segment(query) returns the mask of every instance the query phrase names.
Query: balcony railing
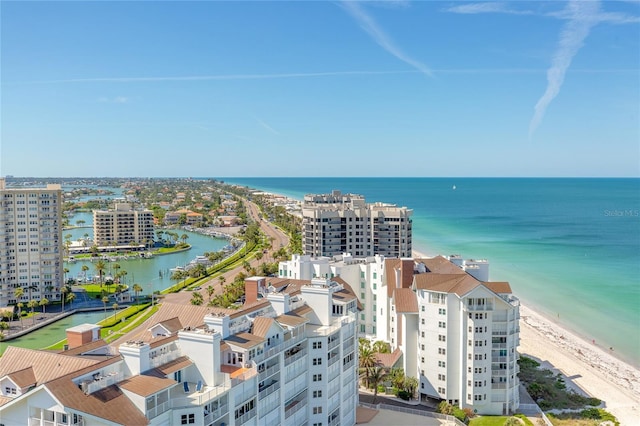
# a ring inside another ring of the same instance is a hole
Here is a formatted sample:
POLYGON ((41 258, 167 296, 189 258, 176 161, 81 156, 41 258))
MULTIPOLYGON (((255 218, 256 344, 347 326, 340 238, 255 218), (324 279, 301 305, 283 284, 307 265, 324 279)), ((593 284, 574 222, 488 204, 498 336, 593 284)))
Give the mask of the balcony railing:
POLYGON ((166 364, 182 356, 181 350, 174 350, 167 353, 161 354, 149 359, 150 368, 154 368, 166 364))
MULTIPOLYGON (((223 393, 231 389, 231 381, 226 381, 219 385, 214 387, 206 387, 204 392, 200 393, 194 392, 191 396, 170 398, 170 402, 171 408, 179 408, 188 407, 196 405, 203 405, 219 396, 223 393)), ((183 391, 181 386, 179 392, 183 391)))
POLYGON ((259 394, 258 399, 261 400, 270 395, 276 391, 280 389, 280 382, 272 382, 271 384, 261 389, 259 389, 259 394))
POLYGON ((156 417, 170 409, 170 405, 171 405, 169 401, 160 404, 153 408, 147 410, 146 418, 150 419, 154 418, 156 417))
POLYGON ((274 374, 278 372, 280 369, 279 364, 275 364, 265 369, 264 371, 260 372, 258 377, 258 381, 262 381, 274 374))
POLYGON ((99 390, 105 388, 114 384, 122 380, 123 376, 121 372, 113 372, 108 375, 98 378, 98 379, 88 383, 86 389, 86 394, 90 394, 99 390))
POLYGON ((205 425, 209 424, 218 419, 224 415, 227 414, 228 410, 228 406, 229 405, 225 404, 214 410, 204 416, 204 423, 205 425))
POLYGON ((305 398, 304 400, 294 401, 294 402, 289 404, 289 405, 293 404, 291 407, 285 410, 285 419, 289 418, 290 417, 308 404, 305 398))
POLYGON ((236 423, 237 425, 241 425, 247 422, 254 417, 255 417, 256 413, 256 409, 254 408, 236 419, 236 423))

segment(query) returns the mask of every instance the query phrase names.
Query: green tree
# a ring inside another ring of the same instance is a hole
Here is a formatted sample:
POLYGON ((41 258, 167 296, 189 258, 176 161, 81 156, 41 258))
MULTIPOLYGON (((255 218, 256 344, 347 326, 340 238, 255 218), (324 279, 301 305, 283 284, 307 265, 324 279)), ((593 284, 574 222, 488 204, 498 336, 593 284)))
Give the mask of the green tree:
POLYGON ((369 385, 373 386, 374 392, 372 403, 374 405, 376 400, 378 389, 378 385, 382 384, 386 380, 388 376, 388 372, 387 372, 386 368, 377 366, 370 369, 369 376, 368 374, 369 385))
POLYGON ((104 317, 106 320, 106 307, 109 300, 108 296, 103 296, 102 300, 104 307, 104 317))
POLYGON ((49 302, 50 301, 46 298, 42 298, 39 302, 39 304, 42 308, 42 309, 43 314, 47 313, 45 312, 46 306, 49 302))
POLYGON ((66 296, 66 300, 71 306, 76 296, 75 295, 73 292, 71 292, 66 296))
POLYGON ((182 234, 180 238, 182 240, 183 244, 186 244, 186 240, 190 237, 186 234, 182 234))
POLYGON ((19 303, 20 300, 24 294, 24 289, 21 287, 19 287, 14 290, 14 296, 19 303))
POLYGON ((143 289, 138 283, 134 284, 132 288, 135 294, 136 300, 136 304, 139 304, 139 294, 143 289))
POLYGON ((382 341, 375 341, 372 347, 372 350, 377 353, 390 353, 390 344, 386 342, 382 341))
POLYGON ((114 311, 114 319, 117 320, 117 315, 118 303, 114 303, 112 306, 114 311))
POLYGON ((61 298, 62 308, 62 312, 64 312, 64 305, 67 293, 69 293, 69 287, 65 285, 61 288, 61 298))
POLYGON ((27 306, 30 308, 33 320, 33 324, 35 325, 35 319, 34 310, 35 308, 38 304, 39 303, 32 299, 27 303, 27 306))
POLYGON ((84 274, 85 281, 86 283, 87 275, 86 277, 87 272, 90 268, 85 264, 83 264, 81 268, 81 269, 84 274))
POLYGON ((194 305, 198 306, 203 304, 203 299, 202 295, 198 292, 194 292, 190 301, 191 304, 194 305))
POLYGON ((94 266, 94 267, 99 277, 101 287, 103 284, 103 276, 106 268, 106 264, 103 260, 99 260, 94 266))
POLYGON ((18 309, 18 314, 20 321, 21 325, 21 329, 23 329, 23 325, 22 310, 24 308, 24 304, 22 302, 18 302, 16 305, 16 306, 18 309))
POLYGON ((409 393, 411 398, 413 399, 418 386, 418 380, 414 377, 406 377, 404 382, 403 385, 404 390, 409 393))

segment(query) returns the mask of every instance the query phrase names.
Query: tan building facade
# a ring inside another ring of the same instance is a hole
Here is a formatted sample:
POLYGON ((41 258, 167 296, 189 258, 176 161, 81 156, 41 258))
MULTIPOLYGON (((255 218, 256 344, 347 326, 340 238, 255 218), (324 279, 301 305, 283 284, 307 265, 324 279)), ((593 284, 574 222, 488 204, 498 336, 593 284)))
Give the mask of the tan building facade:
POLYGON ((95 244, 100 247, 112 245, 129 245, 133 243, 147 245, 154 241, 155 237, 154 230, 153 212, 150 210, 138 210, 132 209, 131 205, 127 203, 117 203, 114 210, 94 210, 93 214, 94 218, 94 234, 95 244))
POLYGON ((49 185, 43 188, 7 188, 4 178, 0 178, 0 307, 22 302, 27 303, 30 299, 55 301, 60 299, 60 290, 63 280, 62 225, 62 190, 60 185, 49 185), (14 295, 17 288, 23 288, 23 295, 18 301, 14 295))

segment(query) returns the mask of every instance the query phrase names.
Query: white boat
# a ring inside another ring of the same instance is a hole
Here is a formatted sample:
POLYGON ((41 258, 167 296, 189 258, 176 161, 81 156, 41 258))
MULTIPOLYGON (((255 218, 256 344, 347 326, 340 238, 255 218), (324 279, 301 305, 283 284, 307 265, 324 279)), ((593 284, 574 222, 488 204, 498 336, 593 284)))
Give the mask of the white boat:
POLYGON ((452 189, 455 190, 456 190, 456 185, 453 185, 452 189))
POLYGON ((185 268, 181 266, 176 266, 175 268, 171 268, 170 271, 171 272, 185 271, 185 268))

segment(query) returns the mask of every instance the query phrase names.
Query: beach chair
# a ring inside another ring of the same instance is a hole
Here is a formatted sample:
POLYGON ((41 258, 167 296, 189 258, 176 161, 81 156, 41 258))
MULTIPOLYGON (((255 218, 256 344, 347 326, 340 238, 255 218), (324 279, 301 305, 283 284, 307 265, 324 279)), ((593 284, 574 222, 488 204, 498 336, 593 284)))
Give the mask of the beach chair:
POLYGON ((188 382, 184 381, 186 382, 183 382, 183 386, 184 390, 185 393, 189 393, 189 387, 188 382))
POLYGON ((198 380, 196 388, 196 392, 202 392, 203 386, 202 380, 198 380))

